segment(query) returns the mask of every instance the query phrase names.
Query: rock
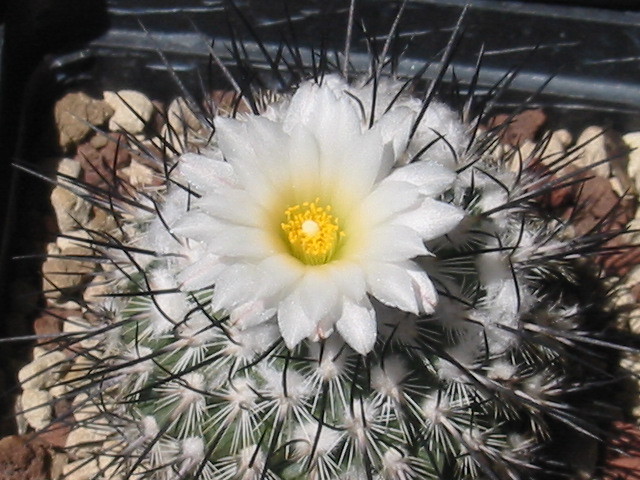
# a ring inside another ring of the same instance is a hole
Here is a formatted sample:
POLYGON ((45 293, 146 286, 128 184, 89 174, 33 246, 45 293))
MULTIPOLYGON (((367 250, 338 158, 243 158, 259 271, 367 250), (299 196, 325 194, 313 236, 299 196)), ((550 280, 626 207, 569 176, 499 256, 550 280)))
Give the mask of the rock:
POLYGON ((607 178, 612 175, 618 178, 620 184, 619 188, 625 191, 632 187, 627 170, 628 157, 627 156, 627 149, 619 134, 611 130, 606 130, 600 127, 592 126, 585 129, 580 135, 576 142, 577 150, 571 154, 573 160, 573 164, 579 168, 583 167, 592 166, 590 172, 594 172, 597 175, 607 178), (601 162, 598 166, 594 164, 601 162))
POLYGON ((130 184, 134 187, 138 187, 152 185, 154 182, 155 175, 153 170, 135 160, 133 160, 128 168, 123 169, 123 173, 130 184))
POLYGON ((109 138, 107 134, 105 133, 97 133, 97 134, 91 137, 89 141, 89 144, 94 148, 99 150, 100 149, 104 147, 109 142, 109 138))
POLYGON ((238 103, 238 96, 236 92, 232 90, 214 90, 211 94, 211 101, 216 111, 210 113, 218 114, 224 116, 230 116, 234 113, 234 109, 238 113, 251 113, 251 108, 247 101, 241 99, 238 103))
POLYGON ((97 126, 103 125, 110 116, 115 112, 106 102, 99 100, 93 99, 81 92, 68 94, 58 101, 54 108, 54 114, 56 123, 59 133, 59 143, 64 148, 70 148, 75 144, 80 143, 92 130, 90 125, 97 126))
POLYGON ((42 267, 43 279, 43 290, 46 297, 52 299, 58 299, 64 295, 73 293, 83 285, 86 281, 85 277, 91 273, 94 269, 94 262, 73 258, 87 256, 87 248, 79 246, 73 246, 60 251, 56 256, 52 256, 47 258, 42 267))
POLYGON ((90 350, 96 347, 100 340, 101 336, 97 335, 89 335, 94 328, 85 318, 81 316, 75 317, 68 317, 63 326, 63 332, 67 335, 73 336, 73 346, 78 345, 84 349, 90 350))
POLYGON ((34 322, 34 332, 37 337, 38 335, 37 343, 43 347, 43 348, 50 349, 56 348, 56 344, 55 339, 60 335, 62 324, 62 318, 65 318, 56 312, 45 312, 38 317, 34 322))
POLYGON ((626 145, 630 150, 628 154, 629 160, 627 168, 627 173, 633 182, 637 192, 640 192, 640 132, 632 132, 623 136, 622 138, 626 145))
MULTIPOLYGON (((87 226, 89 229, 100 232, 106 232, 113 233, 117 229, 118 225, 112 213, 107 211, 103 208, 94 205, 92 218, 89 222, 87 226)), ((118 237, 117 233, 115 236, 118 237)))
POLYGON ((636 480, 640 479, 640 431, 636 425, 619 421, 614 423, 615 435, 608 446, 603 471, 603 480, 636 480))
POLYGON ((576 142, 577 150, 571 156, 573 160, 573 165, 580 168, 591 166, 591 171, 600 176, 606 178, 610 177, 611 169, 608 163, 595 164, 608 158, 605 142, 605 132, 603 128, 595 126, 590 126, 581 133, 576 142))
POLYGON ((64 466, 67 464, 68 460, 67 456, 63 453, 59 453, 54 451, 52 454, 50 473, 50 478, 53 480, 57 480, 62 479, 63 471, 64 466))
POLYGON ((189 130, 196 132, 202 129, 202 125, 200 121, 189 106, 184 98, 178 97, 171 102, 167 111, 167 123, 173 132, 179 135, 189 130))
POLYGON ((129 144, 125 135, 121 134, 110 135, 110 139, 106 145, 99 151, 102 158, 103 164, 107 167, 108 171, 112 173, 115 165, 115 170, 128 166, 131 160, 131 156, 129 144))
POLYGON ((48 391, 33 389, 24 389, 21 398, 22 414, 30 426, 36 430, 41 430, 45 428, 51 423, 52 417, 52 407, 51 402, 52 398, 48 391))
POLYGON ((102 449, 102 444, 108 436, 108 432, 94 428, 89 428, 81 426, 78 426, 69 432, 67 438, 65 447, 74 458, 86 458, 95 453, 99 453, 102 449))
POLYGON ((95 459, 82 459, 67 464, 64 466, 62 471, 64 480, 92 480, 105 478, 100 473, 100 469, 95 459))
POLYGON ((51 201, 56 217, 60 232, 66 233, 77 230, 89 220, 89 216, 92 208, 91 204, 66 188, 61 186, 57 186, 52 190, 51 197, 51 201))
POLYGON ((152 103, 146 96, 139 92, 130 90, 122 90, 117 93, 111 92, 104 92, 105 101, 113 108, 114 113, 109 122, 109 129, 112 131, 125 131, 134 135, 140 133, 144 130, 146 124, 150 119, 154 111, 154 107, 152 103))
POLYGON ((34 360, 20 369, 18 373, 18 379, 23 389, 44 389, 52 385, 58 380, 68 367, 66 355, 60 351, 54 351, 48 352, 44 350, 46 353, 36 357, 37 349, 34 349, 34 360))
POLYGON ((13 435, 0 439, 0 480, 49 480, 48 466, 50 459, 49 453, 43 445, 35 441, 28 441, 26 437, 13 435))
MULTIPOLYGON (((53 401, 53 412, 54 410, 53 421, 45 429, 38 432, 37 435, 38 439, 50 446, 59 449, 65 448, 67 436, 73 425, 73 417, 70 412, 70 404, 68 400, 60 399, 53 401)), ((51 389, 58 387, 58 384, 51 389)), ((55 398, 56 395, 51 396, 55 398)))
POLYGON ((545 124, 547 117, 542 109, 526 110, 512 117, 506 114, 497 115, 491 119, 488 124, 488 129, 495 129, 502 142, 512 146, 517 146, 522 145, 526 140, 534 141, 541 127, 545 124), (505 125, 506 121, 509 124, 505 125))
POLYGON ((64 158, 60 160, 57 168, 57 172, 68 177, 75 178, 79 178, 81 171, 81 167, 80 163, 76 160, 71 158, 64 158))

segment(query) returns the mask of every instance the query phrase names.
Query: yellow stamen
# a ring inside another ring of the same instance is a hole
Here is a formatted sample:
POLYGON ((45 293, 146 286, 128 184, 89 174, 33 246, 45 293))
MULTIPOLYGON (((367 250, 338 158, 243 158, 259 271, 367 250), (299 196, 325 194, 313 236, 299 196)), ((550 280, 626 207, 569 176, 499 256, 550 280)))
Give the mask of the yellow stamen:
POLYGON ((284 213, 287 222, 281 223, 281 227, 284 232, 292 254, 306 265, 318 265, 328 263, 333 257, 340 241, 345 234, 338 225, 338 219, 331 214, 331 205, 321 206, 320 199, 316 198, 314 202, 305 202, 287 208, 284 213))

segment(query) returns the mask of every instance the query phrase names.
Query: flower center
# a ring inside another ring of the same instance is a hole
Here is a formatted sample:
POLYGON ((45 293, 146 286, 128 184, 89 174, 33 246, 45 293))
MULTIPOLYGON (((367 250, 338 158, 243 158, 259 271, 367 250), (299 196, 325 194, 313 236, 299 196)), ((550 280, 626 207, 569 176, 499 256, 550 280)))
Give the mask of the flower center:
POLYGON ((340 241, 345 235, 338 225, 338 219, 331 214, 331 205, 321 206, 320 199, 316 198, 314 202, 306 202, 288 207, 284 213, 287 222, 281 223, 281 227, 284 232, 292 254, 306 265, 318 265, 328 263, 334 255, 340 241))

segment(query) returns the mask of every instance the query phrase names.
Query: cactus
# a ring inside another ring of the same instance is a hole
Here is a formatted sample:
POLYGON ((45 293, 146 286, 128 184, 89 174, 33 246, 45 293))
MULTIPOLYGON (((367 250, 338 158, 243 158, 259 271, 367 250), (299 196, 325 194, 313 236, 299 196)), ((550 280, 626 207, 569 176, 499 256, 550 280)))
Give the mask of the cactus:
POLYGON ((94 478, 242 480, 489 479, 549 478, 552 473, 544 448, 558 424, 595 437, 597 430, 572 393, 608 377, 602 364, 584 356, 613 346, 590 332, 595 318, 605 317, 603 303, 594 293, 595 275, 576 257, 596 251, 617 232, 575 238, 536 202, 542 195, 578 181, 574 175, 554 176, 513 152, 494 155, 498 131, 484 131, 422 89, 418 79, 401 79, 376 62, 368 74, 337 68, 313 74, 305 67, 285 90, 277 92, 243 88, 233 107, 206 118, 192 105, 204 128, 183 149, 162 159, 167 181, 161 188, 140 190, 130 202, 97 195, 94 200, 108 208, 119 224, 116 232, 91 232, 87 243, 99 253, 97 260, 111 265, 106 299, 84 306, 92 320, 90 329, 65 339, 84 361, 76 378, 65 386, 75 405, 76 430, 90 430, 99 471, 94 478))

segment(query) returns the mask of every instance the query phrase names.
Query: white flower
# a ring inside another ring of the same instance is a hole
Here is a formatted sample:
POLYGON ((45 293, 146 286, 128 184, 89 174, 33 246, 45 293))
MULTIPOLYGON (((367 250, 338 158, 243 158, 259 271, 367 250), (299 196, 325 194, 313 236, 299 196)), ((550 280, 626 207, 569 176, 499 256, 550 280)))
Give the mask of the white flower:
POLYGON ((372 350, 377 334, 376 314, 368 295, 385 304, 414 314, 432 313, 438 297, 429 276, 411 259, 429 254, 423 242, 442 236, 455 227, 463 217, 461 209, 434 199, 452 184, 456 173, 438 163, 422 159, 405 166, 408 137, 416 111, 401 105, 391 108, 369 128, 365 102, 361 105, 351 97, 356 90, 334 76, 321 85, 304 82, 292 97, 274 108, 269 116, 247 116, 237 119, 216 117, 214 138, 219 149, 206 156, 187 154, 180 159, 179 173, 197 195, 190 200, 190 208, 173 224, 172 233, 197 241, 204 251, 197 263, 187 266, 179 276, 184 291, 214 286, 212 308, 228 312, 233 322, 245 328, 276 317, 284 342, 291 349, 306 337, 316 339, 328 337, 335 328, 352 348, 363 355, 372 350))

